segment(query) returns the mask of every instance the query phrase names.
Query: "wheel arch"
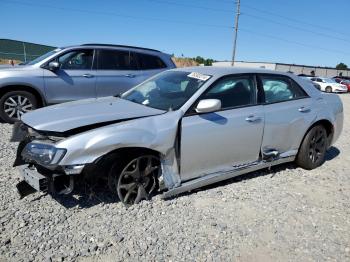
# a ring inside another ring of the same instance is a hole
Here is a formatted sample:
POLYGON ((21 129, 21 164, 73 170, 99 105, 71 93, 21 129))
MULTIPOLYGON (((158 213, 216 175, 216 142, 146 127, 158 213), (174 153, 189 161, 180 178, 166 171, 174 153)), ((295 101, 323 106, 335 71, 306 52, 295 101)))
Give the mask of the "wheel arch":
POLYGON ((1 97, 5 94, 12 91, 26 91, 32 93, 36 98, 38 102, 39 107, 45 106, 46 104, 43 94, 40 91, 33 87, 28 85, 5 85, 7 86, 2 86, 0 89, 0 97, 1 97))
POLYGON ((118 159, 123 163, 127 159, 137 155, 144 154, 150 154, 156 156, 161 160, 162 153, 152 149, 145 147, 120 147, 122 148, 115 149, 106 153, 102 155, 96 159, 91 163, 86 165, 84 169, 85 175, 91 178, 96 177, 96 173, 102 176, 107 176, 112 166, 118 159))
POLYGON ((160 158, 161 157, 161 153, 153 149, 152 149, 145 147, 120 147, 122 148, 115 149, 111 151, 106 153, 97 159, 96 158, 95 163, 100 161, 105 158, 116 157, 126 158, 130 156, 133 156, 137 154, 151 154, 159 157, 160 158))
POLYGON ((298 152, 300 149, 301 145, 303 142, 306 136, 312 128, 318 125, 322 125, 326 130, 327 134, 327 141, 328 143, 327 148, 329 147, 333 137, 334 131, 334 127, 332 123, 329 120, 325 119, 320 119, 315 122, 308 128, 303 137, 300 144, 298 152))
POLYGON ((121 148, 115 149, 104 154, 96 159, 92 164, 92 165, 106 167, 101 169, 103 169, 107 168, 108 170, 111 165, 117 159, 127 159, 133 156, 139 155, 142 154, 150 154, 156 156, 160 159, 162 154, 162 153, 152 149, 145 147, 123 147, 121 148))

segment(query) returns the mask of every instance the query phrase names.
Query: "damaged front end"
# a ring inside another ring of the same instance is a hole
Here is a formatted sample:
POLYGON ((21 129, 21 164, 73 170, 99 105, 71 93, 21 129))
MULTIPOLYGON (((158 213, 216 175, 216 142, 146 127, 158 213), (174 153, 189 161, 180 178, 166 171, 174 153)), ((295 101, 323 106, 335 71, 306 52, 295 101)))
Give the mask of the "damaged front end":
POLYGON ((27 126, 21 122, 18 122, 14 124, 11 142, 19 142, 16 159, 13 165, 18 167, 20 176, 24 179, 16 185, 21 198, 22 198, 36 191, 53 194, 68 194, 72 192, 74 188, 74 184, 75 176, 80 174, 84 168, 84 165, 64 166, 57 165, 64 156, 66 152, 66 149, 56 147, 55 143, 65 138, 64 137, 50 136, 44 133, 39 132, 27 126))

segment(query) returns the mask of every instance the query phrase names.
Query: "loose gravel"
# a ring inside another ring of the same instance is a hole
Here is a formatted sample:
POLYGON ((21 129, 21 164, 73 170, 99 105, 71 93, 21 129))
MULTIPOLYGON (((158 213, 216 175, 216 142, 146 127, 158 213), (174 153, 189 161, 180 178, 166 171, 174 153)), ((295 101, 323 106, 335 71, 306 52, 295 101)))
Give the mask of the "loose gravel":
POLYGON ((16 144, 8 143, 11 133, 11 126, 0 123, 0 261, 177 261, 326 261, 350 261, 350 177, 348 169, 350 160, 350 95, 341 95, 345 109, 344 131, 338 142, 329 150, 325 164, 316 170, 306 171, 291 164, 284 165, 267 170, 256 172, 165 201, 158 196, 149 201, 126 209, 123 204, 114 202, 114 198, 102 190, 94 192, 85 191, 71 198, 61 197, 57 199, 37 193, 20 200, 15 188, 16 183, 20 180, 16 170, 12 165, 15 155, 16 144))

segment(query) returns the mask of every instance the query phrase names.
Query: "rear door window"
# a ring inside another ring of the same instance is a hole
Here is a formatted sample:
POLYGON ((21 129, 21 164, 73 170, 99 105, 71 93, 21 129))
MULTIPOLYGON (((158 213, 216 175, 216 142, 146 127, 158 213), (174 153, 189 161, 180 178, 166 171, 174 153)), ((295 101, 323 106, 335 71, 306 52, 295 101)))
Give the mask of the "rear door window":
POLYGON ((300 98, 307 97, 307 95, 303 89, 296 83, 288 77, 280 76, 262 75, 264 76, 260 76, 265 96, 265 103, 273 103, 287 101, 300 98))
POLYGON ((136 70, 137 66, 135 62, 135 59, 131 56, 129 51, 119 50, 99 50, 98 53, 97 68, 100 70, 136 70))
POLYGON ((166 68, 166 65, 159 57, 152 55, 140 53, 137 53, 138 61, 140 68, 140 69, 144 70, 159 69, 166 68))

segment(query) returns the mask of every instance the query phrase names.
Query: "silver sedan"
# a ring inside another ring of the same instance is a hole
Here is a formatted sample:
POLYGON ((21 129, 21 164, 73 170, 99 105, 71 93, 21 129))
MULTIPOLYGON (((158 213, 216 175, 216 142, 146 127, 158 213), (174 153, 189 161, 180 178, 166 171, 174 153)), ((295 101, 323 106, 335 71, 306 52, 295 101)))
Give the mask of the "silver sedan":
POLYGON ((93 179, 105 177, 111 190, 116 193, 121 201, 128 205, 140 202, 161 191, 165 198, 249 172, 292 161, 306 169, 316 168, 324 162, 326 151, 339 137, 343 124, 343 107, 338 95, 322 93, 310 83, 292 74, 266 70, 210 67, 194 67, 166 71, 155 76, 126 92, 112 97, 77 101, 44 108, 23 115, 22 121, 14 125, 13 141, 20 141, 15 165, 20 166, 22 181, 17 186, 21 195, 27 195, 29 187, 51 193, 70 194, 73 190, 78 178, 93 179))

